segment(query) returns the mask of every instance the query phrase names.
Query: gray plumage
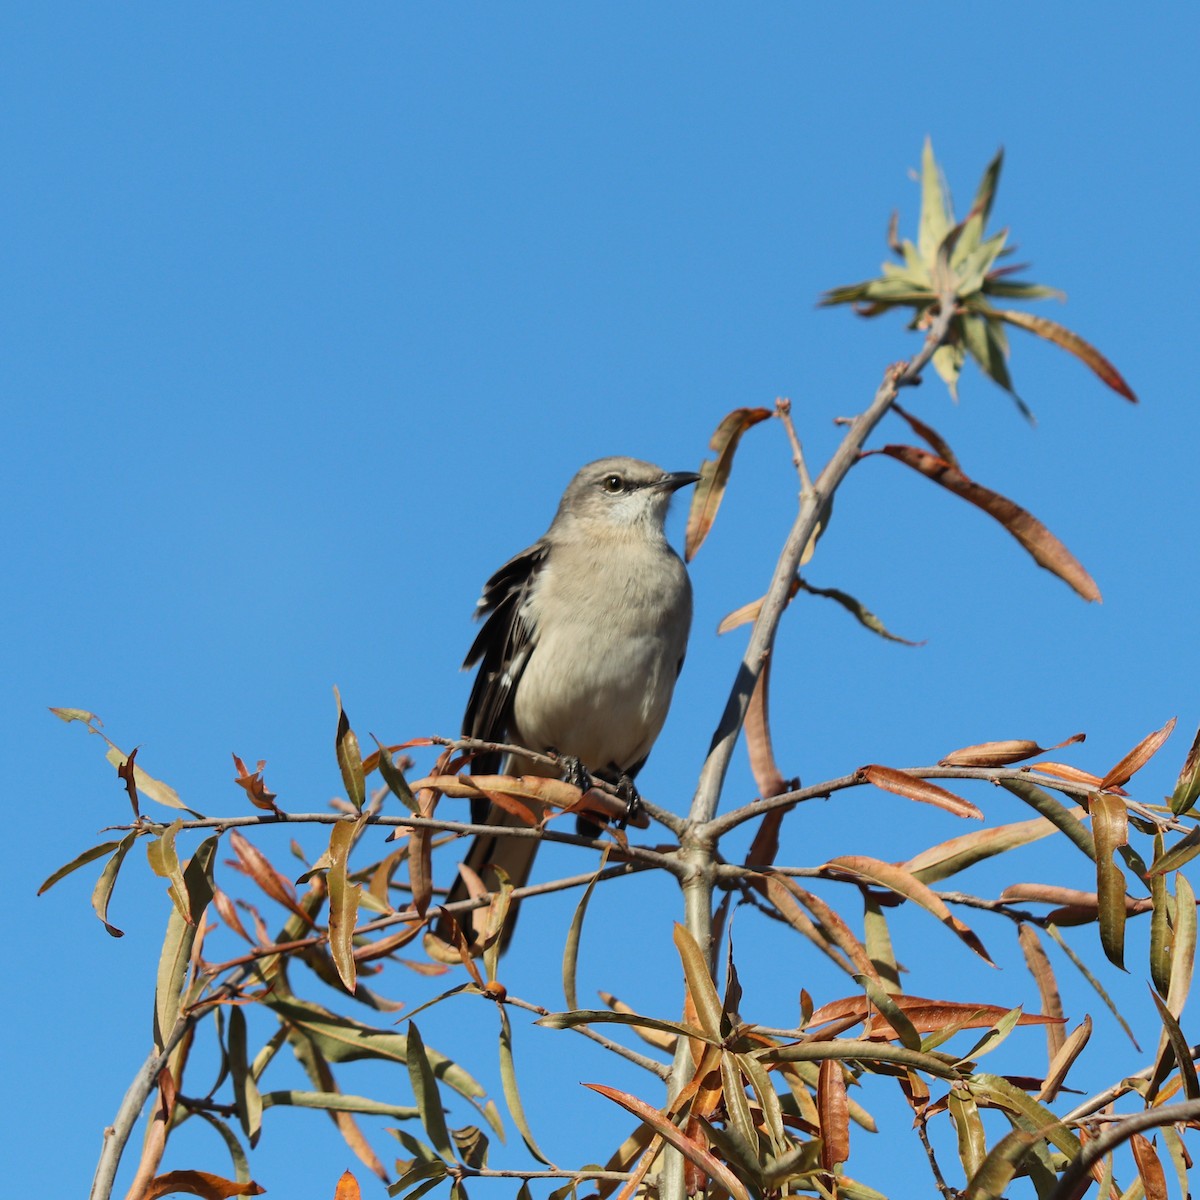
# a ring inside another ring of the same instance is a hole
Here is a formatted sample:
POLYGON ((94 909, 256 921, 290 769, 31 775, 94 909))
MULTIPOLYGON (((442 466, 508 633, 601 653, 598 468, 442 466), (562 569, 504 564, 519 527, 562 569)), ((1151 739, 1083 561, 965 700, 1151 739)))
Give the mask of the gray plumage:
MULTIPOLYGON (((612 781, 637 774, 663 726, 686 648, 692 613, 691 588, 684 565, 665 538, 664 523, 672 494, 698 478, 694 473, 669 473, 641 460, 612 456, 586 465, 569 483, 547 534, 503 565, 486 583, 475 613, 485 621, 463 664, 479 667, 464 718, 464 735, 577 758, 588 771, 612 781)), ((527 882, 537 840, 477 836, 464 861, 489 884, 487 865, 500 865, 516 887, 527 882)), ((476 773, 557 774, 556 770, 517 759, 502 764, 496 755, 479 755, 472 766, 476 773)), ((484 800, 473 805, 472 820, 502 825, 515 819, 484 800)), ((466 888, 459 879, 448 899, 466 898, 466 888)))

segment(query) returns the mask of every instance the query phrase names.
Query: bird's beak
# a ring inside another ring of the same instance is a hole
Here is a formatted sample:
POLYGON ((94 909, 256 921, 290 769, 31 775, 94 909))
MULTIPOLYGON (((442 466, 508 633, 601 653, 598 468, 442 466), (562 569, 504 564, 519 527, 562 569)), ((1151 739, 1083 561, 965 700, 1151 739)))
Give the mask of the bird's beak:
POLYGON ((700 479, 700 475, 694 472, 669 472, 664 474, 656 486, 666 492, 673 493, 684 487, 695 483, 700 479))

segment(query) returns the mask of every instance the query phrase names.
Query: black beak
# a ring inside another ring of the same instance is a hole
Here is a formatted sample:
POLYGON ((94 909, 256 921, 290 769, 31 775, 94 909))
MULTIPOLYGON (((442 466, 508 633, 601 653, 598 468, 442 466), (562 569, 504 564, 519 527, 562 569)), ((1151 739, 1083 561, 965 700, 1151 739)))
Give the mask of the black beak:
POLYGON ((656 487, 672 493, 684 487, 698 482, 701 476, 694 472, 669 472, 664 474, 656 487))

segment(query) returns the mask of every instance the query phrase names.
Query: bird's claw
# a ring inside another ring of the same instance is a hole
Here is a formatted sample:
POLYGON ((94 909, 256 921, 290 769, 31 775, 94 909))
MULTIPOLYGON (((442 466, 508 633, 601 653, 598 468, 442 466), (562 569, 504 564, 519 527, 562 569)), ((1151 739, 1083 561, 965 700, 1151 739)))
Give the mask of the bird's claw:
POLYGON ((622 774, 617 783, 618 795, 626 804, 626 813, 617 823, 618 829, 624 829, 630 821, 635 819, 641 812, 643 806, 641 798, 631 777, 626 774, 622 774))
POLYGON ((593 787, 593 781, 592 776, 579 758, 572 756, 561 756, 560 761, 562 768, 562 777, 564 781, 578 788, 581 792, 585 793, 593 787))

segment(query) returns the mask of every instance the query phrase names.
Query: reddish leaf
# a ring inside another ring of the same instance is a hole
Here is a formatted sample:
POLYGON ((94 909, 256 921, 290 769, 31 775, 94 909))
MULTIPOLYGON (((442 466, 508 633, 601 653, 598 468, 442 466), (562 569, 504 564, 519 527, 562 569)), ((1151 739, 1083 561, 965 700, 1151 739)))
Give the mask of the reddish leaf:
POLYGON ((832 1172, 839 1164, 849 1159, 849 1112, 842 1063, 833 1059, 825 1059, 820 1064, 818 1071, 817 1102, 821 1133, 821 1163, 824 1170, 832 1172))
POLYGON ((1031 514, 1003 496, 975 482, 945 460, 915 447, 900 445, 887 445, 879 452, 894 458, 983 510, 1004 526, 1006 530, 1023 545, 1037 563, 1062 579, 1086 600, 1098 602, 1101 598, 1098 587, 1084 568, 1055 536, 1031 514))
POLYGON ((934 805, 961 817, 983 820, 984 816, 977 806, 936 785, 895 769, 873 764, 860 769, 859 775, 866 781, 882 789, 918 801, 934 805))
POLYGON ((935 454, 955 468, 959 465, 956 457, 946 441, 937 431, 908 412, 893 400, 891 410, 904 419, 916 434, 930 446, 935 454))
POLYGON ((256 772, 250 773, 238 755, 232 754, 238 774, 234 781, 245 790, 250 801, 257 808, 272 812, 279 816, 284 815, 274 802, 277 796, 266 788, 262 775, 266 760, 258 760, 256 772))
MULTIPOLYGON (((1018 927, 1018 940, 1028 968, 1033 976, 1040 994, 1043 1010, 1049 1015, 1059 1019, 1064 1019, 1060 993, 1052 967, 1035 929, 1030 925, 1023 923, 1018 927)), ((1063 1046, 1065 1036, 1060 1024, 1049 1024, 1047 1028, 1047 1062, 1051 1065, 1063 1046)))
POLYGON ((361 1200, 361 1192, 355 1176, 347 1169, 339 1179, 335 1192, 334 1200, 361 1200))
POLYGON ((155 1177, 141 1195, 140 1200, 158 1200, 173 1193, 184 1193, 201 1197, 205 1200, 227 1200, 231 1197, 242 1196, 255 1196, 263 1194, 266 1190, 253 1181, 242 1183, 205 1172, 190 1170, 177 1170, 155 1177))
POLYGON ((1146 736, 1108 772, 1100 783, 1099 790, 1103 791, 1122 786, 1157 752, 1170 736, 1176 724, 1177 718, 1173 717, 1160 729, 1146 736))
POLYGON ((1088 342, 1074 332, 1058 323, 1039 315, 1019 310, 1001 310, 994 314, 1004 321, 1033 333, 1061 347, 1074 355, 1094 372, 1102 381, 1119 394, 1136 404, 1138 399, 1113 364, 1088 342))
POLYGON ((751 768, 760 797, 766 799, 788 792, 788 784, 782 776, 776 763, 772 746, 768 712, 769 700, 769 679, 771 660, 769 656, 763 660, 761 671, 750 699, 744 725, 744 732, 751 768))
POLYGON ((710 531, 727 486, 734 455, 740 438, 748 429, 772 416, 772 410, 764 408, 740 408, 728 414, 717 428, 710 442, 710 447, 717 457, 703 461, 700 471, 701 477, 695 488, 689 513, 685 538, 685 561, 691 561, 710 531))
POLYGON ((940 760, 939 765, 948 766, 979 767, 1002 766, 1028 759, 1034 755, 1048 752, 1085 740, 1087 735, 1079 733, 1052 747, 1045 749, 1032 740, 1004 740, 972 745, 952 752, 940 760))
MULTIPOLYGON (((919 1033, 933 1033, 952 1027, 959 1029, 990 1028, 1011 1010, 992 1004, 937 1000, 896 993, 890 997, 919 1033)), ((829 1002, 813 1012, 807 1024, 810 1028, 853 1017, 864 1022, 870 1016, 870 1023, 864 1035, 869 1039, 883 1038, 889 1040, 897 1036, 887 1019, 877 1011, 866 996, 860 994, 829 1002)), ((1021 1013, 1016 1025, 1054 1025, 1063 1022, 1060 1016, 1021 1013)))
POLYGON ((295 891, 290 881, 280 874, 262 852, 234 829, 229 835, 229 844, 237 856, 239 867, 255 881, 266 894, 298 916, 308 925, 313 925, 312 919, 297 902, 295 891))

